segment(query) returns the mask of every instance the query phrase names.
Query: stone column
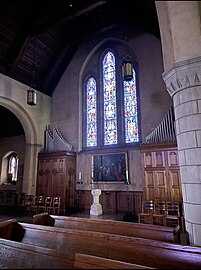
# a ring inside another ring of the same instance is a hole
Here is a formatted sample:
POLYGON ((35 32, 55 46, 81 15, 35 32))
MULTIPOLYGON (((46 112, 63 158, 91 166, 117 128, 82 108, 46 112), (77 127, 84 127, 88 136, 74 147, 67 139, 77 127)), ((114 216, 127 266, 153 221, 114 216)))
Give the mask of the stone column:
POLYGON ((180 168, 182 188, 184 212, 186 230, 189 236, 190 245, 194 245, 201 246, 201 57, 197 57, 195 58, 179 62, 178 62, 168 71, 163 74, 163 78, 166 84, 167 89, 173 100, 175 115, 176 129, 180 168))
POLYGON ((101 194, 101 190, 99 189, 93 189, 92 188, 91 193, 93 197, 93 204, 91 206, 90 211, 90 215, 95 216, 103 215, 101 214, 103 213, 101 204, 99 202, 99 197, 101 194))

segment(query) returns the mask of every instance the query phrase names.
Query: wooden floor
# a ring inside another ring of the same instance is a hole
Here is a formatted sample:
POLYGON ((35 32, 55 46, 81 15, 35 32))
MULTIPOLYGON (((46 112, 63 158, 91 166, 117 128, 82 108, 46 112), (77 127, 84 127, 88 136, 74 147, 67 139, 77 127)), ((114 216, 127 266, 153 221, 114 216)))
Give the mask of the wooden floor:
MULTIPOLYGON (((68 215, 70 216, 79 217, 90 218, 101 219, 105 219, 121 221, 126 221, 137 222, 137 219, 131 216, 125 215, 121 213, 111 214, 103 214, 99 216, 91 216, 89 211, 85 211, 83 212, 79 212, 71 214, 68 215)), ((19 215, 11 214, 6 215, 0 214, 0 221, 1 221, 9 219, 13 219, 13 218, 17 219, 18 222, 21 222, 32 223, 33 218, 32 216, 24 215, 19 215)))
POLYGON ((131 215, 120 213, 103 213, 103 214, 98 216, 94 216, 90 215, 90 212, 88 211, 84 211, 82 212, 74 213, 69 216, 72 216, 79 217, 99 219, 107 219, 121 221, 127 221, 138 222, 136 217, 131 216, 131 215))

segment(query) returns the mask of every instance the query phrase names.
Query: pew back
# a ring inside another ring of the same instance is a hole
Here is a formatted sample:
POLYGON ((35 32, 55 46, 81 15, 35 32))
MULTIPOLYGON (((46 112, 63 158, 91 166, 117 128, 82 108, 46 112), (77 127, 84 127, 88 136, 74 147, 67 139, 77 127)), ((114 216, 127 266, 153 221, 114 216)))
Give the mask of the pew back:
POLYGON ((74 254, 77 253, 81 253, 108 258, 114 260, 118 260, 130 263, 144 265, 150 267, 164 269, 173 269, 178 268, 189 269, 200 269, 201 265, 201 248, 195 247, 185 246, 147 239, 135 237, 124 236, 97 232, 52 227, 32 224, 20 223, 20 224, 25 230, 25 234, 22 240, 23 243, 46 247, 53 249, 60 250, 67 253, 65 254, 69 260, 69 252, 74 254))
POLYGON ((105 220, 94 219, 75 217, 61 216, 51 215, 52 218, 54 218, 54 226, 56 227, 74 229, 93 231, 96 231, 106 233, 121 235, 146 238, 161 241, 172 243, 180 243, 180 234, 179 225, 177 228, 173 228, 155 225, 149 224, 143 224, 128 222, 109 220, 105 220))
POLYGON ((11 219, 9 220, 1 221, 0 224, 0 238, 7 239, 7 240, 11 239, 11 238, 13 227, 17 222, 17 220, 15 219, 11 219))
MULTIPOLYGON (((0 239, 0 268, 3 269, 72 269, 74 266, 74 259, 71 260, 67 259, 65 254, 57 250, 50 250, 52 249, 37 246, 33 246, 5 239, 0 239)), ((73 254, 72 257, 73 259, 73 254)))

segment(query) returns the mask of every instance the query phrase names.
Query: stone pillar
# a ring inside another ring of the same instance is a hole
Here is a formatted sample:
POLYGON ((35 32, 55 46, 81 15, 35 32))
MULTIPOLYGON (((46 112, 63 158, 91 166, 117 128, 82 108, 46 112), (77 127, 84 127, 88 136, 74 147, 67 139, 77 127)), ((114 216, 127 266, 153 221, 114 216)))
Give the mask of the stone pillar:
POLYGON ((173 68, 163 74, 163 78, 166 84, 167 89, 173 100, 175 115, 177 142, 181 177, 183 200, 185 222, 186 230, 189 236, 190 245, 201 246, 201 57, 197 57, 195 58, 175 63, 173 68))
POLYGON ((99 202, 99 197, 101 194, 101 190, 99 189, 93 189, 92 188, 91 193, 93 197, 93 204, 91 206, 90 211, 90 215, 95 216, 103 215, 101 214, 103 213, 101 204, 99 202))

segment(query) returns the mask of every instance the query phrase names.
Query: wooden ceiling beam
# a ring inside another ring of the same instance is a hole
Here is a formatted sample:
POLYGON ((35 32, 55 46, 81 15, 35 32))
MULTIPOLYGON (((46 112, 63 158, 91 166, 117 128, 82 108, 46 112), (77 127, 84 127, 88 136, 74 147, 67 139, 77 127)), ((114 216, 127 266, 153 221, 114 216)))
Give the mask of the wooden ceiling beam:
POLYGON ((51 30, 49 29, 60 25, 65 24, 77 18, 82 15, 89 13, 89 12, 94 10, 99 7, 102 6, 108 2, 106 1, 97 1, 97 2, 84 8, 66 16, 58 19, 58 18, 54 20, 49 21, 46 23, 40 25, 36 27, 35 28, 34 33, 33 31, 32 35, 38 35, 46 31, 51 30))

